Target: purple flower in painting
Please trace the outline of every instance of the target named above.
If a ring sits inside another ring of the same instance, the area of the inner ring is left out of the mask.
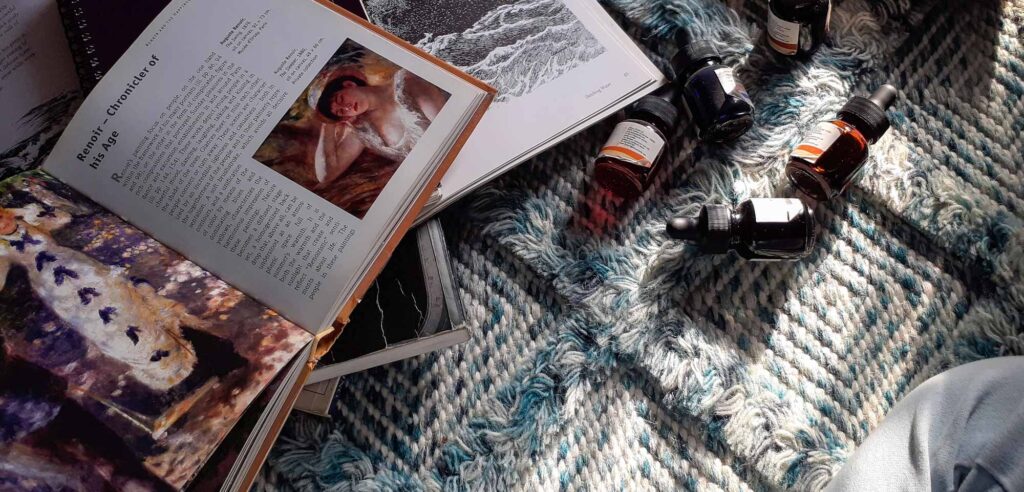
[[[100,317],[105,324],[109,324],[112,319],[114,314],[116,314],[117,308],[108,306],[103,308],[98,311]]]
[[[58,260],[55,256],[46,251],[42,251],[37,254],[35,260],[35,264],[38,271],[42,271],[46,263],[54,262]]]
[[[139,331],[140,331],[138,327],[134,326],[128,326],[128,327],[125,333],[128,338],[133,342],[133,345],[137,345],[139,341],[139,337],[138,335]]]
[[[41,244],[40,240],[35,239],[26,232],[24,232],[22,236],[21,240],[12,240],[8,243],[20,252],[24,252],[25,245],[36,245]]]
[[[76,272],[61,265],[58,265],[54,270],[54,280],[57,286],[62,285],[65,279],[68,278],[79,279],[78,275]]]
[[[78,290],[78,295],[81,301],[82,305],[89,305],[93,298],[97,297],[101,294],[97,290],[91,287],[86,287]]]

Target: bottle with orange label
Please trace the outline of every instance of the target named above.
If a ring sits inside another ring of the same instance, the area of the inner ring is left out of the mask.
[[[869,155],[869,146],[882,137],[891,126],[886,111],[895,101],[897,89],[887,83],[878,89],[868,98],[859,95],[852,99],[840,110],[836,119],[819,123],[807,134],[793,152],[785,172],[793,185],[808,196],[818,201],[827,201],[841,194],[860,173]]]
[[[811,54],[819,48],[828,37],[832,5],[830,0],[770,0],[766,34],[768,44],[774,51],[787,56],[803,56]]]
[[[627,109],[625,119],[616,125],[605,145],[601,149],[595,162],[595,178],[602,187],[623,198],[634,198],[640,195],[647,186],[651,177],[657,169],[667,145],[667,137],[673,135],[678,124],[678,110],[670,101],[672,97],[672,87],[668,86],[657,93],[643,97]]]

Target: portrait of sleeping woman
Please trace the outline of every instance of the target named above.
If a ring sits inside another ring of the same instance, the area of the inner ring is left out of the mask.
[[[351,41],[346,41],[318,74],[257,151],[253,158],[359,218],[364,216],[385,186],[442,109],[449,95],[424,79]]]

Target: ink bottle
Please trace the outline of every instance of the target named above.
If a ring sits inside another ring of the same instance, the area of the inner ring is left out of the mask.
[[[787,56],[808,56],[819,48],[828,37],[831,12],[831,0],[770,0],[766,34],[768,44],[774,51]]]
[[[695,243],[703,254],[724,254],[734,249],[740,256],[749,260],[766,261],[797,260],[809,255],[817,240],[817,225],[813,212],[802,200],[793,198],[760,198],[744,201],[734,209],[727,205],[705,205],[697,218],[676,218],[669,221],[666,227],[667,234],[672,238]]]
[[[678,110],[671,102],[671,86],[654,94],[643,97],[627,109],[625,118],[616,125],[609,138],[600,151],[595,162],[595,179],[602,187],[616,195],[625,198],[635,198],[643,192],[657,168],[665,151],[668,137],[675,132],[678,121]]]
[[[746,133],[753,125],[753,115],[754,107],[743,85],[735,77],[732,68],[724,64],[721,56],[712,43],[705,41],[691,41],[689,34],[681,30],[677,38],[680,48],[672,62],[683,104],[694,124],[698,139],[709,142],[729,142]]]
[[[818,123],[803,139],[791,154],[791,158],[786,167],[786,175],[793,185],[808,196],[818,201],[827,201],[841,194],[861,172],[869,154],[869,145],[874,143],[885,134],[890,126],[886,111],[894,102],[898,91],[892,86],[887,84],[877,89],[870,97],[856,96],[844,105],[835,119]]]

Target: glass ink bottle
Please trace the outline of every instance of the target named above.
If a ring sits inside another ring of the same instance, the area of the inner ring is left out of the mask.
[[[609,138],[600,151],[595,162],[595,179],[602,187],[616,195],[625,198],[635,198],[643,192],[657,168],[665,151],[668,136],[672,136],[677,127],[679,114],[677,108],[670,102],[672,90],[670,86],[653,94],[641,98],[627,109],[625,118],[616,125]]]
[[[793,152],[786,168],[786,174],[792,184],[808,196],[818,201],[827,201],[841,194],[861,172],[869,154],[869,145],[874,143],[885,134],[891,125],[885,111],[893,104],[898,92],[893,86],[886,84],[877,89],[870,97],[856,96],[844,105],[835,119],[818,123],[803,139]]]
[[[753,125],[753,104],[743,85],[735,77],[732,68],[724,64],[721,56],[713,44],[707,41],[693,41],[685,30],[681,30],[676,39],[680,47],[672,62],[683,104],[688,111],[695,127],[698,139],[709,142],[729,142],[746,133]]]
[[[798,260],[810,254],[817,240],[817,224],[813,212],[802,200],[793,198],[760,198],[745,201],[734,209],[727,205],[705,205],[697,218],[676,218],[669,221],[666,227],[667,234],[672,238],[695,243],[703,254],[724,254],[734,249],[740,256],[749,260],[765,261]]]
[[[767,42],[774,51],[787,56],[808,56],[819,48],[829,36],[831,11],[831,0],[770,0],[766,34]]]
[[[808,56],[817,50],[826,40],[830,32],[831,0],[770,0],[766,34],[768,44],[775,52],[787,56]]]

